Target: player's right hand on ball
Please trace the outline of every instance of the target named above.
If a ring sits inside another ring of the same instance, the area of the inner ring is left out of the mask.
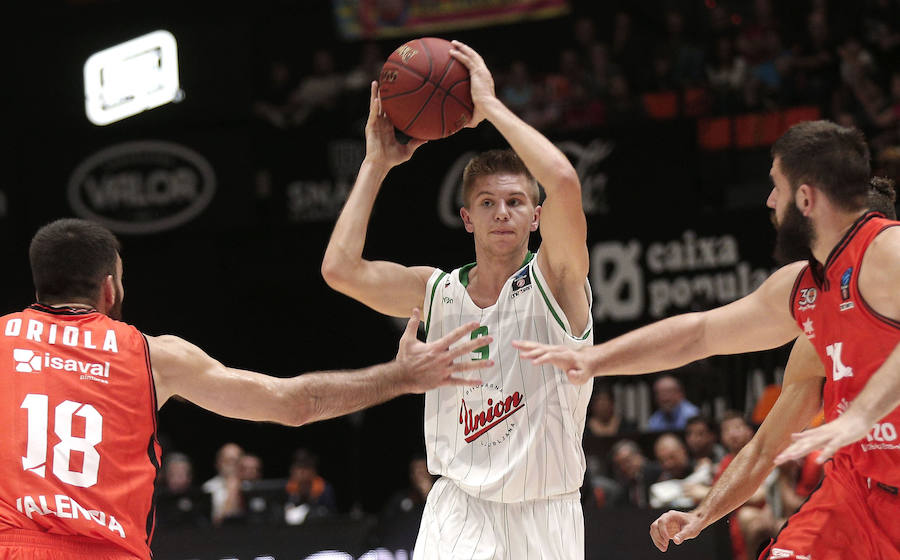
[[[474,106],[473,116],[465,127],[473,128],[486,118],[484,105],[496,99],[494,82],[491,74],[480,54],[464,43],[455,40],[451,42],[454,48],[449,51],[451,56],[468,68],[470,76],[470,91]]]
[[[412,138],[406,145],[398,142],[394,133],[394,126],[382,109],[378,89],[378,83],[373,81],[370,86],[370,103],[369,114],[365,129],[366,141],[366,160],[385,165],[389,168],[400,164],[408,160],[419,146],[423,145],[426,141]]]
[[[416,308],[412,313],[400,343],[396,361],[401,366],[404,388],[409,393],[421,393],[443,385],[464,385],[471,386],[481,384],[481,379],[461,377],[456,374],[492,367],[494,364],[493,360],[470,360],[466,358],[457,363],[453,363],[456,358],[468,355],[478,348],[488,345],[494,340],[491,336],[472,338],[471,333],[480,326],[476,321],[458,327],[445,336],[436,341],[425,343],[418,340],[416,336],[420,320],[420,310]],[[461,342],[456,347],[450,348],[456,342]]]
[[[669,540],[678,545],[687,540],[696,537],[703,528],[702,522],[697,514],[690,512],[685,512],[670,510],[653,522],[650,527],[650,535],[657,548],[663,552],[667,551]]]

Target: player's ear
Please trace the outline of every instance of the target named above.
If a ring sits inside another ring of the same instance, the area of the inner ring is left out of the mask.
[[[530,226],[530,231],[535,231],[539,228],[540,218],[542,207],[539,205],[534,208],[534,213],[532,222]]]
[[[112,308],[115,303],[116,297],[116,290],[115,281],[112,275],[106,275],[103,280],[101,285],[100,302],[104,310]]]
[[[806,184],[802,184],[797,190],[794,197],[797,207],[804,216],[809,217],[816,197],[815,189]]]
[[[474,227],[471,220],[471,217],[468,211],[465,207],[460,207],[460,216],[463,222],[465,228],[467,232],[472,233],[474,232]]]

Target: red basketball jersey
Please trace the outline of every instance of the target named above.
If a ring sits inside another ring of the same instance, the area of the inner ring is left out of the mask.
[[[140,557],[150,558],[149,544],[154,526],[153,490],[161,453],[156,434],[156,399],[146,338],[135,328],[94,311],[33,305],[21,312],[0,317],[0,453],[0,530],[19,529],[62,535],[77,535],[110,542]]]
[[[886,229],[900,224],[883,218],[881,214],[870,212],[858,219],[830,254],[824,266],[815,265],[806,267],[798,277],[791,296],[791,310],[798,324],[817,351],[826,371],[824,398],[826,420],[831,421],[841,414],[900,342],[900,322],[880,315],[869,306],[858,291],[858,280],[861,263],[866,250],[875,237]],[[866,438],[839,451],[849,455],[856,470],[864,476],[900,487],[900,406],[876,424]]]

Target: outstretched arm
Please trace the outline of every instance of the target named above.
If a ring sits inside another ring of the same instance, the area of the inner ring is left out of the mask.
[[[582,196],[580,182],[576,171],[566,156],[548,139],[509,110],[495,95],[493,79],[482,57],[470,47],[454,40],[451,55],[465,65],[470,73],[472,97],[475,109],[470,126],[477,125],[482,119],[491,122],[507,141],[545,191],[546,198],[542,206],[540,225],[542,244],[538,257],[540,266],[552,291],[569,319],[571,325],[580,335],[589,320],[589,306],[584,290],[584,282],[590,266],[586,241],[586,221],[582,205]]]
[[[654,543],[661,551],[667,550],[669,539],[676,544],[695,537],[705,528],[747,501],[774,468],[773,459],[789,442],[791,432],[804,428],[820,408],[824,369],[812,346],[805,337],[800,336],[795,343],[787,365],[781,394],[753,439],[739,452],[699,506],[690,512],[669,511],[658,518],[650,527],[650,533]]]
[[[433,271],[432,267],[410,267],[387,261],[370,261],[362,257],[369,221],[376,197],[389,169],[408,160],[424,141],[412,140],[406,145],[400,144],[394,137],[393,127],[381,108],[376,82],[372,82],[370,94],[370,110],[366,127],[366,155],[347,201],[336,223],[323,260],[321,271],[326,283],[334,289],[386,315],[407,317],[410,309],[422,305],[427,281]]]
[[[401,340],[397,357],[391,362],[357,370],[308,373],[291,378],[277,378],[250,371],[228,368],[191,343],[174,336],[147,337],[159,407],[172,395],[178,395],[208,410],[227,417],[258,421],[268,421],[297,426],[346,414],[381,403],[404,393],[420,393],[438,386],[455,384],[472,385],[480,381],[461,378],[457,374],[492,366],[493,362],[463,360],[456,364],[452,361],[487,343],[483,338],[471,339],[470,332],[479,326],[473,322],[456,329],[438,341],[423,343],[416,339],[420,311],[415,309]]]
[[[862,391],[855,397],[845,412],[838,418],[818,428],[794,435],[794,443],[775,461],[782,462],[802,457],[814,450],[821,449],[817,462],[823,463],[842,447],[865,438],[874,425],[900,405],[900,344],[893,350],[878,370],[870,377]],[[900,319],[900,292],[897,288],[897,279],[900,275],[900,228],[896,227],[886,230],[876,237],[866,252],[859,273],[859,289],[868,304],[881,315],[895,320]]]
[[[537,364],[550,363],[566,371],[573,382],[582,383],[597,375],[634,375],[672,369],[712,355],[741,353],[772,348],[785,344],[798,335],[800,330],[790,314],[789,299],[795,280],[806,263],[793,263],[778,270],[754,292],[731,304],[705,312],[684,314],[657,322],[595,346],[574,350],[567,347],[545,345],[530,341],[516,341],[512,344],[519,349],[521,355]]]

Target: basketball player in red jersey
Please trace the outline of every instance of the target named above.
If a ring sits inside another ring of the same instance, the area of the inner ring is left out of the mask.
[[[40,228],[30,244],[30,259],[38,302],[23,311],[0,317],[0,514],[0,559],[149,559],[154,525],[153,491],[161,452],[156,435],[156,410],[175,394],[223,416],[298,426],[362,409],[407,392],[420,393],[440,385],[472,383],[456,374],[491,365],[480,362],[451,363],[485,342],[468,340],[474,323],[454,331],[429,345],[416,341],[419,312],[414,310],[394,361],[360,370],[313,373],[284,379],[226,367],[192,344],[173,336],[150,337],[120,320],[124,292],[118,240],[104,227],[81,220],[65,219]],[[466,341],[450,352],[449,346],[464,336]]]
[[[596,375],[627,375],[670,369],[713,354],[730,354],[774,348],[798,336],[787,368],[782,395],[753,440],[732,463],[704,501],[693,512],[667,512],[651,525],[651,535],[659,550],[666,550],[670,539],[678,545],[742,503],[772,469],[774,460],[789,444],[791,434],[805,427],[819,406],[822,376],[827,424],[808,446],[795,445],[795,450],[825,446],[825,441],[846,445],[833,453],[824,481],[761,554],[760,559],[900,559],[900,495],[900,440],[896,439],[900,418],[900,294],[896,279],[900,277],[900,224],[878,213],[870,211],[869,151],[860,132],[823,121],[801,123],[788,130],[772,147],[773,163],[770,175],[774,185],[767,204],[774,211],[777,227],[776,256],[784,262],[797,261],[778,270],[754,293],[721,308],[666,319],[580,352],[522,341],[515,343],[526,358],[564,368],[573,382],[582,383]],[[834,437],[834,424],[848,432],[845,438]],[[790,452],[778,460],[797,456]]]

